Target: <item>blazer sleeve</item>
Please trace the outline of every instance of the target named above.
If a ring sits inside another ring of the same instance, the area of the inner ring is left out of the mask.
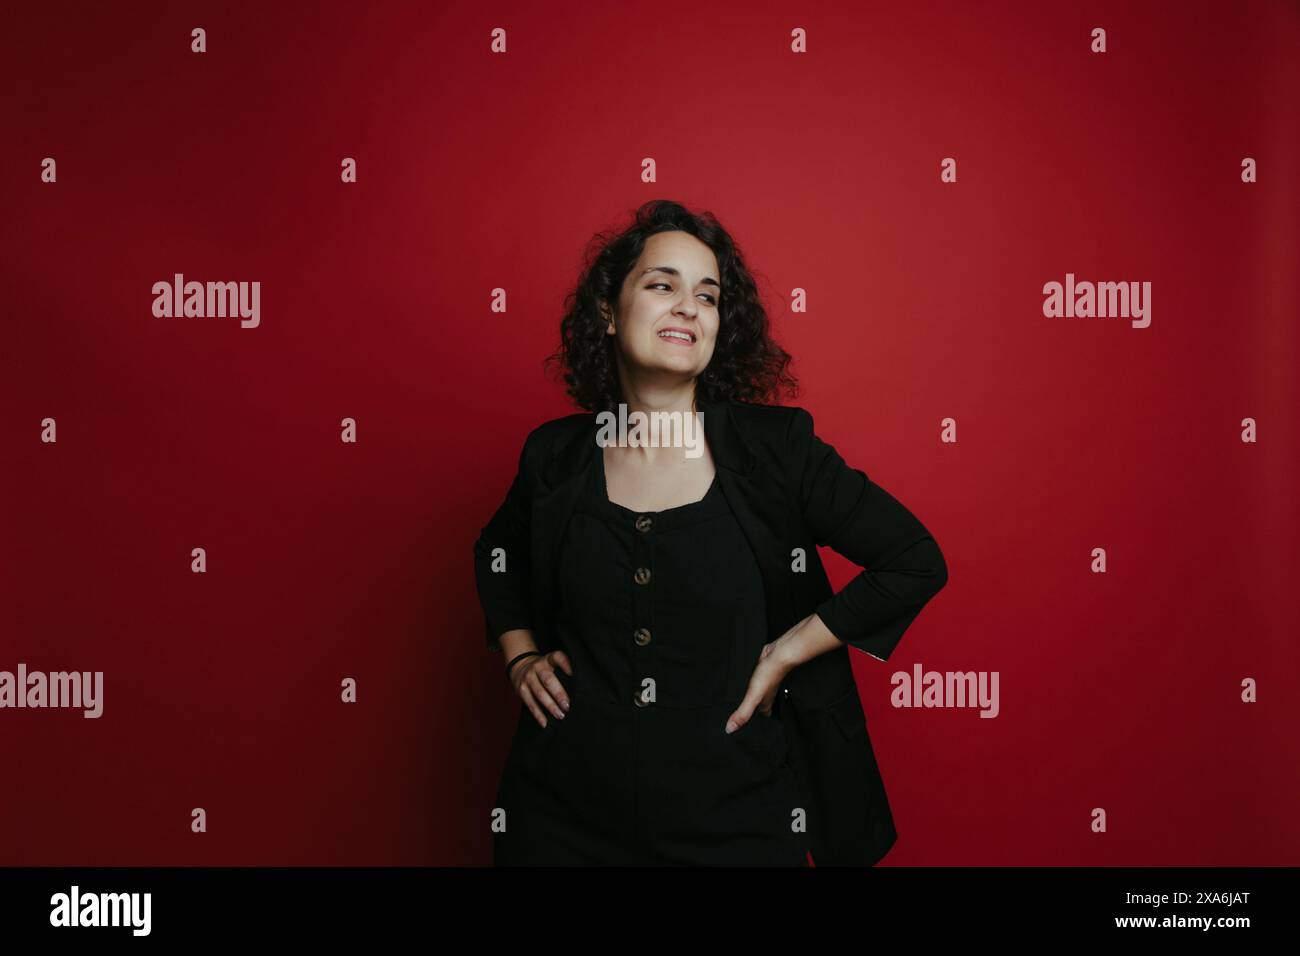
[[[520,455],[518,469],[503,501],[481,532],[473,547],[476,586],[485,621],[486,644],[490,651],[502,652],[499,637],[511,629],[532,628],[531,585],[531,504],[539,468],[539,430],[534,430],[526,439]]]
[[[837,638],[885,662],[922,608],[947,583],[947,567],[939,546],[925,526],[903,505],[860,470],[848,466],[834,448],[816,436],[812,415],[798,407],[791,421],[787,439],[796,472],[794,479],[803,517],[817,544],[829,547],[864,569],[848,583],[815,609],[824,624]]]

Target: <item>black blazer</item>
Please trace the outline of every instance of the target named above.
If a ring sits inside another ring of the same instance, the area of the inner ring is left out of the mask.
[[[812,416],[803,408],[730,402],[701,406],[704,430],[723,492],[753,550],[763,577],[769,643],[814,611],[844,644],[795,668],[787,675],[773,709],[785,725],[789,759],[806,812],[808,846],[817,865],[873,865],[892,847],[897,835],[847,654],[850,645],[885,662],[912,621],[948,580],[945,560],[931,533],[899,502],[815,435]],[[487,647],[500,652],[499,636],[510,629],[529,628],[543,653],[557,648],[553,600],[558,549],[581,486],[580,477],[597,450],[595,413],[580,413],[548,421],[527,435],[517,473],[504,501],[474,544],[476,583],[485,618]],[[865,569],[834,594],[815,546],[828,546]],[[504,549],[505,571],[492,571],[495,550]]]

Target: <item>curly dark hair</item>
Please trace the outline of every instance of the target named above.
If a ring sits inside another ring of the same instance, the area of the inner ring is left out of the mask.
[[[588,411],[612,410],[622,401],[612,337],[606,334],[607,321],[600,308],[602,299],[616,310],[622,285],[641,254],[650,235],[680,229],[712,248],[720,268],[719,331],[711,362],[696,381],[696,401],[710,403],[722,401],[769,402],[797,393],[798,382],[789,369],[792,357],[773,340],[755,282],[732,238],[709,211],[695,214],[673,200],[651,200],[636,210],[633,223],[620,232],[597,233],[587,247],[583,274],[576,289],[565,297],[565,313],[560,326],[560,346],[547,360],[547,367],[560,369],[567,392],[578,406]]]

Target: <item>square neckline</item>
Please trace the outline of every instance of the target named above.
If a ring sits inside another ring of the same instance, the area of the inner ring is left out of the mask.
[[[609,495],[608,489],[603,447],[598,445],[596,450],[597,466],[596,474],[598,490],[604,505],[616,510],[619,514],[633,516],[645,515],[652,516],[662,516],[697,508],[711,502],[718,484],[717,469],[704,495],[697,500],[657,511],[638,511],[612,501]]]

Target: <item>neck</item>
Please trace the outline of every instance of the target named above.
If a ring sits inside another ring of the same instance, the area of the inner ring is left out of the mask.
[[[622,401],[627,405],[629,413],[639,411],[648,414],[654,412],[678,412],[689,413],[696,410],[694,378],[683,383],[679,378],[672,381],[659,381],[624,374],[621,378]]]
[[[629,416],[639,411],[648,417],[655,413],[681,413],[682,426],[685,431],[683,438],[690,450],[685,453],[688,459],[699,457],[698,447],[703,441],[702,422],[695,416],[698,411],[694,378],[684,381],[678,376],[667,378],[630,374],[624,369],[620,369],[620,383],[623,403]],[[676,459],[683,455],[681,448],[663,447],[630,446],[609,448],[609,453],[621,457],[629,456],[646,461],[656,461],[662,453]]]

